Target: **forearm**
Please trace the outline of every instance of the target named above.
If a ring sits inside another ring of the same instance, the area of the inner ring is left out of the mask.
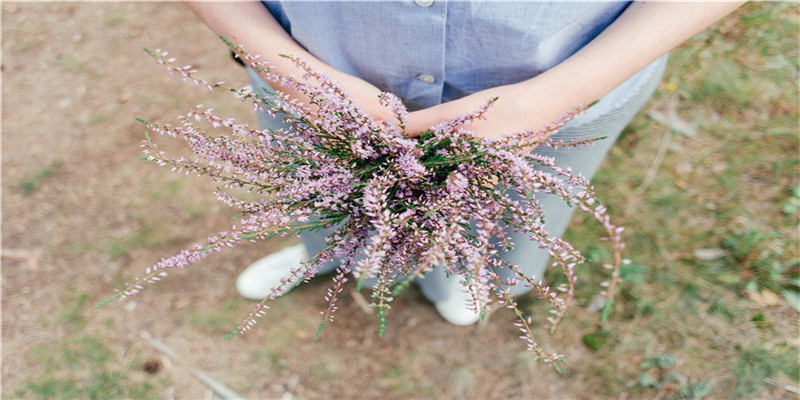
[[[553,93],[574,105],[586,105],[600,98],[656,59],[667,53],[730,12],[741,4],[741,2],[718,2],[714,3],[700,2],[635,2],[628,7],[622,15],[590,43],[565,61],[540,76],[538,80],[553,86]]]
[[[299,74],[300,70],[288,60],[278,54],[289,54],[301,57],[317,68],[326,68],[323,64],[304,49],[289,36],[260,2],[219,3],[187,1],[185,4],[217,34],[225,37],[235,44],[244,46],[249,53],[260,55],[263,59],[275,66],[275,70],[282,74]]]
[[[272,66],[272,70],[283,76],[301,76],[305,73],[291,61],[279,55],[284,54],[299,57],[308,63],[312,68],[325,73],[339,83],[356,103],[360,104],[367,113],[378,119],[388,119],[393,117],[391,111],[377,103],[380,90],[362,80],[332,68],[307,51],[290,36],[274,18],[261,2],[247,2],[219,3],[187,1],[185,4],[217,34],[223,36],[235,44],[243,46],[249,54],[258,55]],[[287,88],[277,88],[300,100],[307,100],[298,93]]]
[[[737,7],[742,3],[636,2],[628,7],[617,19],[592,41],[566,60],[549,70],[531,79],[514,84],[485,90],[455,101],[413,113],[409,129],[419,131],[454,116],[474,111],[490,98],[499,97],[486,116],[487,120],[474,122],[473,129],[478,136],[494,137],[526,130],[539,130],[546,124],[558,119],[560,115],[576,106],[585,106],[599,99],[647,65],[704,29]]]

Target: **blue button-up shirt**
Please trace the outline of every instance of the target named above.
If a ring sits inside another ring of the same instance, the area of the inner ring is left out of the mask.
[[[341,71],[361,78],[384,90],[398,95],[410,110],[429,107],[489,88],[527,80],[560,63],[588,43],[623,12],[630,2],[521,2],[487,1],[406,0],[400,1],[270,1],[263,2],[275,18],[296,41],[322,61]],[[607,107],[613,106],[615,96],[625,96],[625,88],[619,88],[600,101]],[[645,70],[636,75],[647,75]]]

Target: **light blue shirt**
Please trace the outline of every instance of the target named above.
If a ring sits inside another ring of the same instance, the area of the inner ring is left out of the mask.
[[[631,2],[564,2],[550,3],[534,1],[520,2],[489,1],[405,0],[399,1],[270,1],[263,2],[275,18],[292,37],[308,51],[337,70],[362,78],[381,89],[398,95],[411,110],[429,107],[489,88],[527,80],[557,65],[589,42],[618,17]],[[614,106],[614,97],[626,97],[624,84],[601,100],[596,107],[606,108]],[[640,72],[625,83],[634,88],[652,66]]]

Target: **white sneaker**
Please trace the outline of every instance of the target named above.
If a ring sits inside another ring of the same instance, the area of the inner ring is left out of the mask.
[[[273,288],[279,285],[282,278],[288,277],[292,269],[297,267],[307,257],[305,249],[302,244],[284,248],[276,252],[258,260],[245,269],[238,277],[236,283],[236,288],[240,295],[249,300],[260,300],[267,296]],[[300,282],[293,284],[286,284],[280,294],[284,294],[296,286]]]
[[[434,303],[435,307],[441,316],[448,322],[454,325],[461,326],[468,326],[480,321],[480,314],[473,311],[466,303],[470,298],[469,294],[465,292],[460,282],[460,277],[454,276],[447,278],[448,291],[450,295],[445,301]]]

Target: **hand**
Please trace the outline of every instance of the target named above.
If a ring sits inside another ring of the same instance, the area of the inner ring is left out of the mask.
[[[503,136],[527,130],[534,131],[542,130],[580,104],[571,104],[565,96],[554,95],[553,92],[544,89],[547,83],[544,79],[535,78],[521,83],[496,87],[473,94],[460,99],[410,113],[406,131],[410,136],[415,137],[432,126],[460,115],[473,113],[493,98],[498,98],[487,111],[483,119],[474,120],[470,127],[476,136],[486,138],[499,138]]]
[[[438,123],[462,114],[472,113],[494,96],[499,99],[485,115],[486,120],[476,121],[471,127],[477,136],[493,138],[526,130],[538,130],[577,106],[586,105],[600,98],[651,62],[699,32],[740,5],[739,0],[732,2],[636,2],[627,8],[624,13],[591,42],[566,60],[540,75],[517,84],[488,89],[460,99],[411,113],[406,131],[412,136]]]

